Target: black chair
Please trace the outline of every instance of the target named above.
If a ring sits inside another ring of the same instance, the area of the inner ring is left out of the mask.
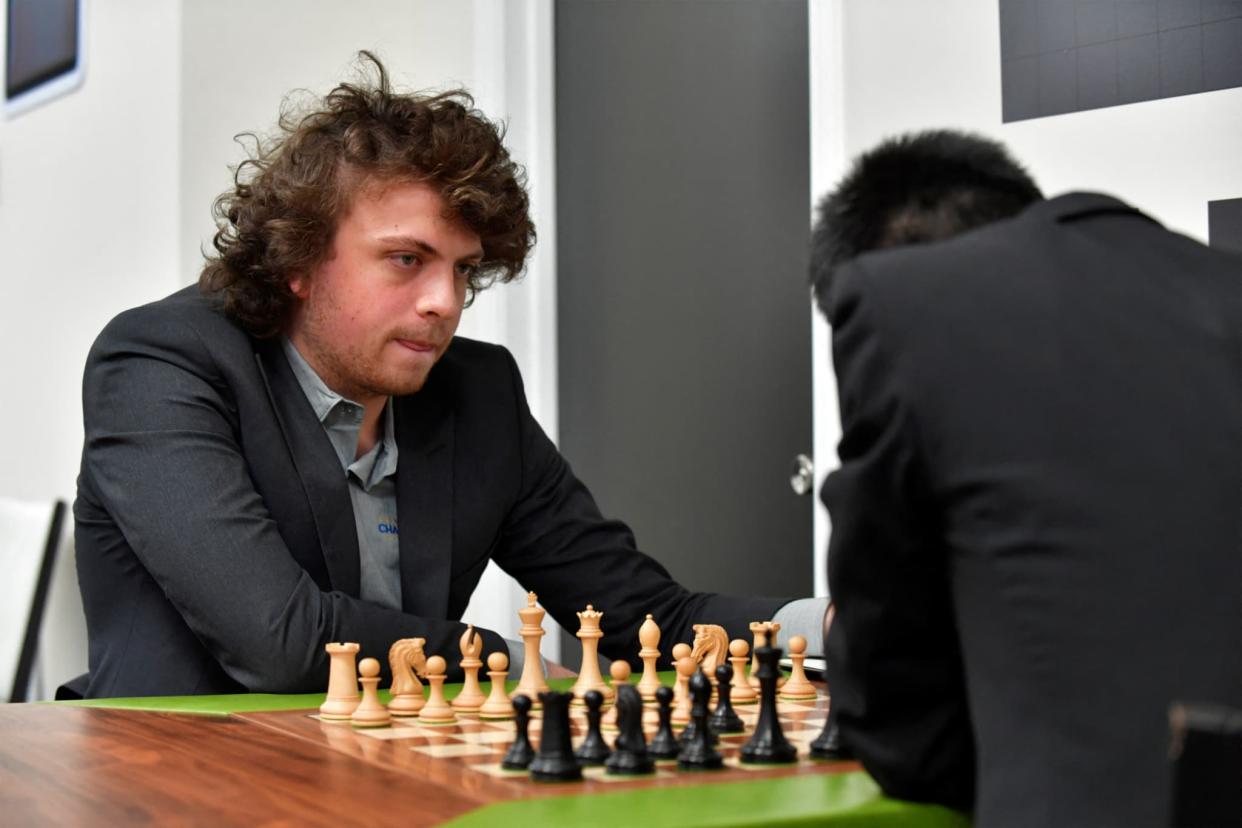
[[[0,504],[0,523],[4,523],[0,538],[8,548],[0,550],[6,563],[4,576],[6,580],[5,617],[0,622],[21,630],[21,635],[6,635],[0,656],[6,660],[0,675],[11,675],[7,695],[9,702],[23,702],[27,700],[37,656],[38,644],[52,576],[60,543],[66,508],[65,501],[57,500],[51,505],[50,524],[44,522],[47,518],[47,506],[4,499]],[[40,531],[41,526],[47,526],[45,533]]]
[[[1176,703],[1170,709],[1171,756],[1173,776],[1171,825],[1175,828],[1235,828],[1242,825],[1242,710],[1219,705]]]

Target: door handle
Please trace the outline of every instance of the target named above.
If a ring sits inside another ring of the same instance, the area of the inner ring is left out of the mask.
[[[789,480],[791,487],[795,494],[802,496],[810,494],[814,486],[814,468],[812,458],[804,454],[797,454],[793,460]]]

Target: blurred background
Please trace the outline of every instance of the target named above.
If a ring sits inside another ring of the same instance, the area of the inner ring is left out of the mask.
[[[54,501],[71,502],[81,445],[80,374],[90,343],[112,315],[195,282],[213,231],[210,203],[230,182],[230,167],[246,156],[233,137],[248,130],[267,135],[291,90],[320,94],[354,74],[357,49],[377,52],[399,88],[469,88],[481,110],[507,123],[507,146],[527,170],[539,241],[524,280],[480,295],[458,333],[507,345],[518,358],[534,414],[596,495],[604,512],[630,522],[642,547],[694,589],[791,595],[826,594],[827,517],[809,493],[833,466],[839,430],[826,326],[812,314],[804,276],[812,206],[856,154],[895,132],[938,127],[968,128],[1006,141],[1048,194],[1085,189],[1115,193],[1181,233],[1242,250],[1242,1],[1222,0],[368,0],[1,0],[7,98],[0,126],[0,434],[0,561],[11,582],[0,593],[0,694],[19,676],[36,698],[86,668],[86,648],[73,571],[70,517],[46,543]],[[489,570],[466,619],[513,636],[524,593],[502,573]],[[46,586],[42,627],[29,636],[32,601]],[[561,640],[549,634],[546,653],[558,658]],[[18,671],[20,651],[38,657]],[[60,552],[39,577],[47,550]]]

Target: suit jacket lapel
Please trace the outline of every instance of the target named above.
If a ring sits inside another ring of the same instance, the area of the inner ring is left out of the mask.
[[[394,400],[396,437],[399,448],[397,479],[400,563],[403,608],[406,612],[434,618],[443,618],[447,612],[452,553],[453,456],[453,415],[444,395],[430,382],[416,394]]]
[[[288,449],[292,457],[312,515],[332,588],[357,598],[360,593],[360,567],[357,533],[347,481],[332,445],[315,415],[277,342],[260,343],[257,358]]]

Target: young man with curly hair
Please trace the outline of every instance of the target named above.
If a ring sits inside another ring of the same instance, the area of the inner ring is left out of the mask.
[[[502,347],[453,337],[461,314],[473,292],[519,274],[535,238],[520,169],[509,157],[498,130],[461,91],[426,97],[394,93],[379,62],[370,57],[379,79],[373,84],[341,84],[311,112],[282,118],[282,136],[237,169],[234,188],[216,202],[220,230],[198,285],[116,317],[103,331],[89,355],[84,384],[85,442],[75,512],[78,565],[90,640],[90,674],[76,688],[91,696],[322,690],[327,674],[326,642],[355,640],[367,654],[382,656],[395,639],[418,636],[456,667],[461,615],[489,559],[539,597],[558,623],[576,630],[575,612],[592,603],[607,614],[600,651],[614,658],[636,659],[638,626],[652,612],[670,641],[690,640],[692,623],[720,623],[740,637],[751,620],[772,617],[786,600],[691,593],[673,580],[659,563],[638,551],[626,525],[606,519],[529,412],[516,364]],[[485,629],[486,652],[507,649],[503,638]]]

